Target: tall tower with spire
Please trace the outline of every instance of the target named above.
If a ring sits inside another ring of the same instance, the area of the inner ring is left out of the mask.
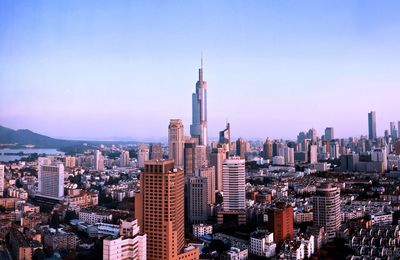
[[[207,85],[206,81],[203,81],[203,60],[201,57],[201,66],[199,70],[199,79],[196,84],[196,92],[192,94],[192,123],[190,127],[190,132],[192,137],[197,139],[199,145],[208,146],[208,134],[207,111]]]

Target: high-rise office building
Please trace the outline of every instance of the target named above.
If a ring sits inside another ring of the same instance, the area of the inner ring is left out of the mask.
[[[331,140],[330,143],[330,150],[329,148],[330,153],[330,157],[336,159],[338,159],[340,155],[340,151],[339,151],[340,146],[338,140]]]
[[[327,127],[325,130],[325,140],[328,141],[329,141],[335,138],[334,135],[334,128],[332,127]]]
[[[294,214],[293,213],[293,208],[289,205],[281,202],[277,202],[273,207],[269,208],[267,212],[268,218],[268,226],[269,230],[273,232],[274,236],[274,240],[276,243],[280,243],[287,239],[292,239],[294,234],[293,223]]]
[[[64,165],[61,163],[49,163],[48,161],[42,164],[39,160],[38,171],[38,189],[39,195],[56,199],[61,199],[64,195]]]
[[[310,129],[309,130],[307,134],[307,138],[310,139],[311,139],[312,143],[315,143],[317,140],[317,133],[316,129],[312,128]]]
[[[398,121],[397,124],[397,138],[400,138],[400,121]]]
[[[185,176],[194,176],[198,175],[198,172],[199,168],[207,166],[208,164],[206,157],[206,147],[202,145],[197,145],[196,143],[192,142],[186,142],[184,145],[184,167]]]
[[[284,147],[283,151],[283,155],[285,160],[285,164],[292,165],[294,165],[294,148],[286,147]]]
[[[215,179],[215,167],[213,166],[209,167],[201,167],[199,170],[199,176],[207,179],[208,190],[208,194],[207,196],[208,200],[208,204],[215,204],[215,194],[216,190]]]
[[[264,159],[269,160],[267,159],[272,160],[273,154],[273,145],[271,140],[267,138],[263,146],[263,155]]]
[[[170,122],[168,129],[168,153],[169,159],[173,159],[177,168],[183,168],[184,164],[184,127],[182,121],[179,119],[171,119]]]
[[[369,140],[375,140],[377,138],[376,125],[376,115],[375,111],[370,111],[372,112],[368,113],[368,136]]]
[[[124,150],[124,151],[121,152],[120,159],[120,165],[121,167],[125,167],[129,166],[130,160],[129,151]]]
[[[141,232],[147,234],[147,259],[152,260],[167,260],[184,259],[199,259],[199,253],[198,249],[183,251],[185,246],[184,233],[184,174],[182,169],[175,167],[173,160],[151,160],[145,162],[144,172],[140,176],[140,190],[135,196],[135,213]]]
[[[276,156],[283,156],[283,153],[284,143],[280,142],[282,141],[275,141],[273,142],[272,147],[272,153],[273,157]]]
[[[203,64],[201,64],[201,68],[199,70],[199,79],[196,84],[196,92],[192,96],[192,124],[190,127],[190,132],[192,137],[198,139],[198,144],[207,146],[208,144],[207,108],[207,83],[203,79]]]
[[[4,196],[4,179],[5,169],[4,165],[0,165],[0,195],[1,197]]]
[[[162,145],[159,143],[154,143],[150,145],[150,159],[153,160],[158,160],[163,159],[163,154]]]
[[[207,156],[207,147],[203,145],[196,145],[195,152],[195,171],[197,172],[199,168],[204,167],[208,165]]]
[[[245,159],[246,158],[247,148],[247,143],[244,139],[240,138],[236,141],[236,155],[240,157],[241,159]]]
[[[309,162],[312,164],[314,164],[318,162],[318,146],[316,145],[309,145],[309,154],[308,159],[309,157]]]
[[[299,133],[297,137],[297,142],[299,143],[303,143],[306,138],[307,138],[307,134],[306,133],[302,131],[302,132]],[[302,150],[303,152],[304,150],[304,146]]]
[[[222,173],[223,177],[223,209],[226,211],[234,211],[241,210],[245,208],[245,161],[239,157],[230,157],[229,159],[225,159],[223,165]]]
[[[348,171],[352,172],[356,171],[358,162],[359,162],[359,155],[354,153],[351,154],[343,155],[340,156],[341,162],[341,170],[344,171]]]
[[[318,227],[323,227],[327,233],[328,240],[333,240],[336,236],[336,234],[339,229],[341,221],[340,206],[340,191],[337,187],[333,186],[329,183],[322,183],[316,190],[316,194],[312,197],[313,211],[313,217],[314,225]]]
[[[395,122],[390,122],[390,134],[393,140],[397,139],[397,133],[398,133],[397,131]]]
[[[223,166],[222,168],[224,160],[228,157],[227,156],[225,150],[222,148],[217,148],[212,150],[210,158],[210,164],[215,167],[215,186],[216,190],[221,191],[222,191],[223,187],[223,170],[222,172]]]
[[[104,159],[102,154],[99,150],[95,150],[94,153],[94,166],[95,170],[101,171],[104,170]]]
[[[185,143],[184,144],[184,168],[183,166],[185,176],[186,176],[190,177],[195,176],[196,164],[196,144],[193,142],[187,142]]]
[[[190,177],[186,178],[187,195],[187,212],[188,222],[191,224],[206,223],[208,216],[207,212],[208,198],[208,179],[203,177],[197,176],[194,177]]]
[[[141,144],[139,145],[138,156],[138,167],[140,168],[144,168],[145,162],[146,161],[148,161],[150,157],[150,153],[149,146],[148,144]]]

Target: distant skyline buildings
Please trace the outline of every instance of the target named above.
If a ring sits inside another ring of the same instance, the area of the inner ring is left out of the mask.
[[[208,130],[210,137],[217,137],[227,117],[232,127],[231,138],[243,137],[247,139],[266,137],[292,139],[302,129],[313,127],[320,133],[328,126],[334,126],[336,138],[366,135],[365,113],[372,110],[377,112],[377,135],[382,135],[389,122],[400,120],[392,102],[370,102],[376,99],[376,93],[397,93],[400,79],[397,69],[400,65],[399,3],[395,1],[367,2],[344,1],[328,5],[321,3],[293,3],[286,5],[279,2],[233,2],[171,3],[155,7],[153,3],[99,2],[93,12],[93,2],[46,3],[34,1],[22,5],[14,1],[0,1],[0,10],[7,10],[0,17],[0,23],[4,26],[0,33],[3,43],[0,47],[0,82],[2,93],[0,100],[0,124],[15,129],[27,129],[53,137],[100,139],[104,137],[165,138],[165,124],[170,115],[181,118],[188,129],[191,123],[191,96],[193,81],[198,77],[195,68],[202,50],[206,58],[207,82],[213,87],[208,90]],[[335,106],[335,113],[328,113],[326,107],[327,96],[331,101],[338,100],[347,106]],[[207,13],[207,19],[194,19],[200,12]],[[222,104],[221,99],[229,94],[229,102]],[[281,107],[279,113],[264,113]],[[56,123],[62,113],[62,128]],[[59,96],[64,96],[67,102],[59,102]],[[302,102],[311,98],[312,106]],[[136,127],[138,123],[146,122],[143,127]],[[107,106],[111,100],[119,100]]]

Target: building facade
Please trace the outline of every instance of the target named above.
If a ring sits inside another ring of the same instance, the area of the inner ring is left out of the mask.
[[[228,159],[224,160],[222,169],[223,181],[223,209],[226,211],[234,211],[241,210],[245,208],[245,161],[239,157],[231,157]]]
[[[327,234],[327,240],[333,240],[336,236],[336,234],[339,229],[341,220],[340,207],[340,189],[328,183],[324,183],[317,187],[315,197],[314,195],[312,199],[313,207],[313,217],[314,225],[318,227],[324,227]]]
[[[185,243],[184,236],[184,174],[182,169],[177,169],[174,164],[174,160],[150,160],[145,163],[144,171],[140,177],[140,190],[135,197],[135,214],[142,233],[146,233],[147,237],[147,259],[152,260],[169,259],[173,260],[183,256],[193,254],[194,259],[198,259],[198,251],[183,252]]]
[[[181,119],[171,119],[170,122],[168,129],[168,153],[169,159],[173,159],[177,168],[183,168],[184,164],[184,127]]]

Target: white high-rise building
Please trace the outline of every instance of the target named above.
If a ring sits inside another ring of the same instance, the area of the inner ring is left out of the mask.
[[[314,164],[318,162],[318,146],[316,145],[310,145],[309,155],[309,159],[311,164]]]
[[[129,155],[129,151],[125,151],[127,150],[123,151],[122,150],[120,157],[120,165],[121,167],[125,167],[129,166],[130,159]]]
[[[169,159],[173,159],[177,168],[182,168],[183,170],[184,162],[184,127],[181,119],[171,119],[170,122],[168,129],[168,153]]]
[[[324,227],[325,231],[326,231],[328,240],[333,240],[336,236],[336,234],[339,229],[341,221],[340,206],[340,189],[334,186],[329,183],[322,183],[316,190],[316,194],[312,197],[313,211],[313,217],[314,225],[318,227]]]
[[[250,246],[249,248],[251,253],[258,256],[271,258],[271,257],[275,256],[276,250],[276,243],[274,243],[273,237],[273,233],[265,232],[256,232],[258,231],[251,233],[250,240]]]
[[[235,156],[225,160],[222,167],[223,183],[223,207],[225,211],[234,211],[241,210],[245,208],[245,160],[239,157]]]
[[[140,168],[144,168],[144,165],[145,161],[148,161],[150,156],[150,152],[149,145],[147,144],[142,144],[139,146],[138,157],[138,167]]]
[[[0,165],[0,196],[3,196],[4,194],[4,174],[5,170],[4,165]]]
[[[101,171],[104,170],[104,159],[100,151],[98,150],[97,149],[94,153],[94,166],[95,170]]]
[[[41,161],[45,164],[39,164],[38,169],[38,191],[40,195],[47,197],[54,198],[58,199],[64,197],[64,165],[61,163],[49,164],[45,161]]]
[[[116,238],[111,236],[103,240],[103,260],[126,260],[133,259],[142,260],[146,260],[147,255],[146,250],[147,239],[146,234],[139,234],[139,227],[136,219],[128,222],[127,221],[123,221],[120,226],[120,236]]]

